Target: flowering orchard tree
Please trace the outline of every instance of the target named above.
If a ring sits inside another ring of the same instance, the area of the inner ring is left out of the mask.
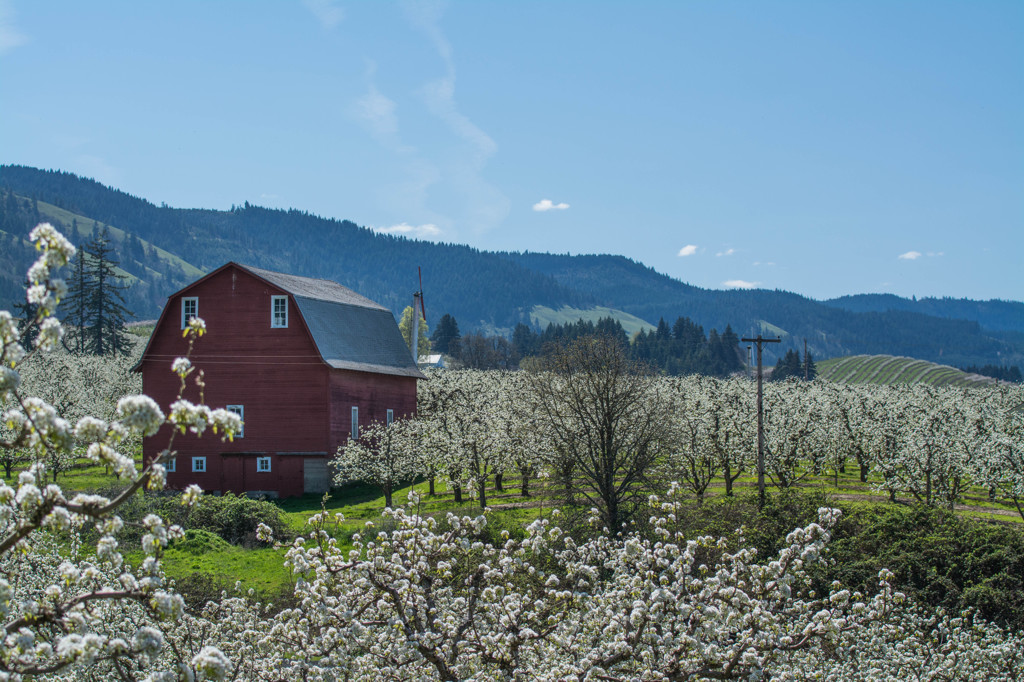
[[[705,492],[719,473],[720,458],[712,432],[716,424],[713,418],[718,401],[699,391],[692,391],[682,386],[682,382],[675,382],[669,386],[659,385],[660,393],[659,400],[669,406],[669,417],[664,441],[667,453],[665,464],[670,476],[678,476],[686,487],[693,492],[699,502],[703,501]]]
[[[241,425],[236,415],[179,400],[168,417],[147,396],[131,395],[117,399],[115,409],[100,416],[75,414],[74,426],[54,406],[22,385],[21,369],[41,361],[58,347],[64,329],[53,313],[67,286],[54,275],[74,254],[75,248],[50,224],[40,224],[30,235],[41,255],[28,271],[27,303],[35,306],[38,331],[33,348],[24,348],[15,319],[6,311],[0,311],[0,400],[4,411],[0,450],[18,450],[26,461],[15,485],[0,484],[0,611],[4,629],[0,647],[0,680],[55,673],[71,666],[91,666],[106,662],[120,670],[157,660],[165,641],[159,627],[131,623],[167,623],[181,616],[184,601],[169,589],[160,562],[164,547],[181,531],[152,514],[145,519],[142,548],[145,558],[136,568],[126,563],[118,548],[117,535],[125,524],[117,514],[118,506],[143,489],[160,489],[165,483],[165,470],[159,460],[140,470],[123,448],[134,439],[155,434],[164,422],[199,433],[210,427],[229,436]],[[54,461],[69,454],[78,447],[90,461],[110,467],[124,486],[114,497],[79,494],[69,495],[46,479]],[[153,679],[204,678],[204,655],[177,657],[172,666],[156,671]],[[83,550],[79,537],[88,526],[99,536],[94,548]],[[204,331],[202,322],[195,319],[186,331],[193,339]],[[190,370],[187,359],[175,362],[183,383]],[[185,496],[186,502],[199,494],[197,488]],[[123,617],[132,612],[140,616],[136,621]]]
[[[393,493],[398,486],[412,480],[421,470],[421,447],[423,424],[414,419],[401,419],[388,424],[375,422],[360,430],[360,439],[348,441],[347,445],[340,448],[333,462],[336,473],[334,479],[336,485],[358,480],[368,482],[380,487],[385,497],[385,507],[393,507]]]
[[[880,572],[878,592],[870,597],[833,584],[826,595],[811,590],[810,570],[825,559],[830,528],[839,516],[837,510],[821,509],[819,522],[794,530],[777,556],[762,558],[746,547],[731,551],[724,540],[707,537],[688,539],[675,527],[683,489],[672,485],[664,499],[652,498],[654,537],[602,535],[581,544],[546,519],[530,523],[522,540],[485,541],[486,519],[449,515],[442,521],[417,515],[418,497],[410,494],[410,508],[386,511],[396,527],[390,532],[374,532],[371,523],[347,553],[330,534],[327,514],[312,518],[312,534],[291,544],[286,560],[296,575],[299,606],[275,615],[270,626],[249,615],[234,616],[252,624],[227,626],[238,636],[233,646],[249,651],[261,679],[541,680],[807,679],[822,672],[825,679],[947,679],[1011,680],[1024,673],[1024,640],[978,620],[927,613],[909,604],[890,584],[891,573]]]
[[[456,501],[460,501],[462,486],[470,486],[482,509],[487,506],[486,482],[494,473],[504,471],[512,466],[506,459],[509,448],[502,442],[504,434],[499,413],[505,409],[500,390],[505,374],[476,370],[435,372],[419,396],[421,402],[421,417],[425,422],[436,471],[443,471],[456,490]]]

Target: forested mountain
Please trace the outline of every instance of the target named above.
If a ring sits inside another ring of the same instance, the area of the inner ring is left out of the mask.
[[[522,267],[506,259],[462,245],[437,244],[378,234],[348,221],[326,219],[296,210],[282,211],[246,205],[227,211],[158,207],[146,201],[72,174],[17,166],[0,166],[0,188],[22,197],[23,210],[16,211],[14,221],[2,218],[8,244],[26,234],[40,217],[30,204],[50,204],[114,227],[177,256],[203,273],[230,261],[306,276],[332,279],[400,313],[418,287],[417,266],[423,266],[425,299],[430,322],[449,312],[467,328],[508,329],[526,319],[532,305],[585,307],[596,302],[590,297],[560,285],[554,279]],[[138,317],[156,317],[163,301],[148,304],[132,298]],[[168,277],[163,297],[196,277]],[[10,273],[2,291],[8,298],[21,284]],[[145,264],[156,272],[166,270],[167,260],[158,256]],[[45,217],[69,234],[70,222]],[[118,252],[125,263],[123,244],[117,243]],[[8,269],[8,273],[25,272],[23,267]],[[26,252],[23,260],[27,267],[30,256]]]
[[[613,307],[653,322],[660,318],[673,319],[681,313],[706,328],[724,329],[729,324],[742,336],[760,333],[783,336],[784,343],[772,347],[766,356],[773,362],[790,348],[802,348],[805,337],[814,356],[820,358],[857,354],[897,354],[953,364],[962,363],[962,357],[991,357],[995,364],[1017,364],[1024,346],[1014,334],[984,330],[975,315],[1005,301],[973,302],[975,307],[963,305],[964,318],[954,319],[901,310],[854,312],[788,292],[773,290],[709,290],[686,284],[622,256],[602,255],[574,256],[532,253],[507,253],[503,256],[525,267],[552,276],[562,284],[579,290]]]
[[[624,257],[607,255],[574,256],[530,253],[489,253],[461,245],[421,242],[376,233],[346,220],[325,219],[299,210],[272,210],[246,204],[224,211],[163,207],[70,173],[0,165],[0,297],[5,308],[20,296],[23,274],[34,255],[24,237],[36,222],[48,219],[80,243],[106,228],[122,269],[134,282],[127,299],[138,319],[155,318],[168,294],[229,260],[270,269],[338,281],[400,313],[417,287],[416,268],[422,265],[428,321],[432,325],[446,312],[455,317],[463,330],[509,334],[518,322],[530,323],[529,313],[535,306],[589,308],[599,305],[630,313],[654,324],[684,316],[706,329],[724,330],[730,324],[739,336],[760,332],[785,338],[765,355],[768,364],[791,348],[802,348],[804,337],[816,359],[853,354],[890,353],[958,365],[1011,365],[1024,363],[1024,303],[925,298],[917,302],[893,296],[853,296],[822,302],[779,290],[725,291],[701,289],[671,278]]]
[[[964,319],[977,321],[983,328],[990,330],[1024,332],[1024,303],[1014,301],[998,300],[978,301],[964,298],[960,299],[947,297],[935,298],[908,299],[890,294],[858,294],[822,301],[826,304],[853,312],[872,312],[905,311],[951,319]]]

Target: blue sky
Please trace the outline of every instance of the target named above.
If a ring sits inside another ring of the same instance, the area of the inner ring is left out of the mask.
[[[0,0],[0,161],[77,172],[159,204],[222,209],[244,203],[306,210],[387,231],[488,249],[623,254],[698,287],[778,287],[816,298],[867,292],[1024,300],[1024,2],[531,2],[373,3],[326,0],[177,2]]]

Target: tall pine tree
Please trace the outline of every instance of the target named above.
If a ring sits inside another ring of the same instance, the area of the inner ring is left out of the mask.
[[[123,292],[127,289],[126,276],[117,271],[118,262],[114,258],[106,228],[80,250],[73,265],[73,272],[64,306],[67,312],[65,319],[71,329],[69,348],[78,352],[99,355],[115,354],[127,350],[128,345],[124,322],[133,315],[126,306]]]

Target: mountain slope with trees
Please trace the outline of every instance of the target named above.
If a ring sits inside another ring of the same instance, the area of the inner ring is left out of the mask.
[[[109,230],[115,259],[133,284],[124,298],[137,319],[155,318],[167,294],[230,260],[283,272],[333,279],[389,307],[397,316],[410,302],[417,285],[416,266],[423,266],[426,309],[431,327],[445,314],[455,317],[462,330],[509,335],[518,323],[530,324],[534,307],[592,309],[600,305],[634,315],[652,324],[684,316],[706,329],[724,330],[729,324],[739,337],[751,334],[782,335],[784,341],[766,355],[770,364],[790,349],[802,348],[804,338],[816,359],[853,354],[895,353],[955,365],[1014,365],[1024,363],[1024,303],[938,299],[880,301],[872,296],[856,296],[822,302],[780,290],[723,291],[702,289],[674,279],[622,256],[485,252],[462,245],[422,242],[377,233],[346,220],[327,219],[298,210],[275,210],[244,204],[225,211],[162,207],[70,173],[0,165],[0,298],[15,302],[22,287],[17,275],[33,257],[25,235],[41,219],[48,220],[82,244],[103,227]]]

